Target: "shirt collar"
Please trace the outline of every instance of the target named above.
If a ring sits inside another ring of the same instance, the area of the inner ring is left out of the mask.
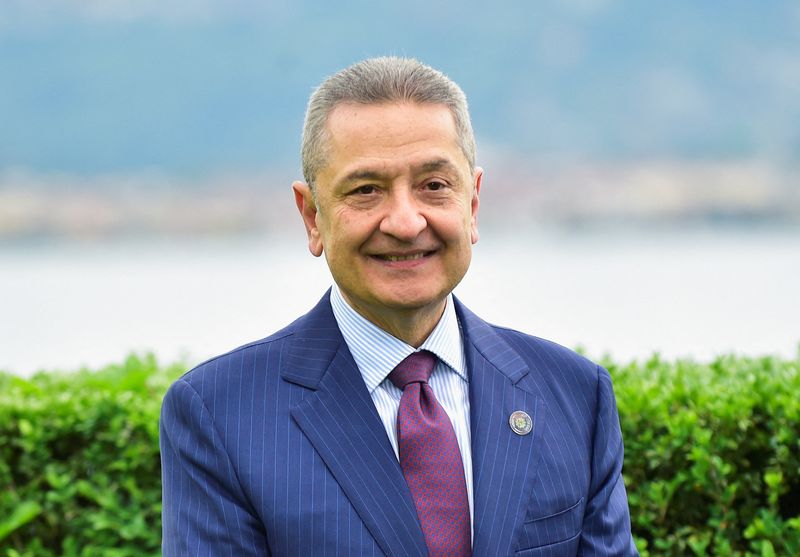
[[[338,287],[334,285],[330,295],[331,304],[336,321],[371,394],[397,365],[410,354],[416,351],[414,347],[393,336],[365,318],[353,309],[344,298]],[[420,348],[431,351],[449,368],[461,377],[464,381],[468,381],[464,359],[463,343],[451,293],[447,298],[444,312],[436,326]]]

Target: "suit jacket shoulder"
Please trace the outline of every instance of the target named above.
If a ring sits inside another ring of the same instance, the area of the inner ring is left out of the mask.
[[[561,401],[565,407],[573,407],[576,392],[585,397],[595,398],[602,376],[608,375],[606,370],[584,356],[557,343],[510,328],[487,323],[457,301],[457,310],[467,334],[468,342],[474,345],[484,357],[489,357],[494,361],[502,361],[504,353],[519,358],[520,378],[525,377],[523,384],[529,385],[531,389],[548,401]],[[589,406],[586,417],[593,420],[594,408]]]

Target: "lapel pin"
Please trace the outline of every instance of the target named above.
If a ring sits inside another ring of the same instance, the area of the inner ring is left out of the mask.
[[[521,436],[526,435],[532,431],[532,420],[526,412],[517,410],[510,415],[509,422],[510,426],[513,432]]]

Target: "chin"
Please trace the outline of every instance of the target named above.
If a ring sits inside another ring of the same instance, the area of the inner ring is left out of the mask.
[[[423,292],[416,290],[413,291],[405,290],[406,291],[389,293],[378,297],[378,303],[393,308],[411,310],[420,309],[441,303],[449,293],[449,290],[445,291],[438,290],[434,292]]]

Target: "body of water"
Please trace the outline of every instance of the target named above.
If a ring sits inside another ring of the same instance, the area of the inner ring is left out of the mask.
[[[534,230],[487,231],[475,249],[472,267],[455,293],[472,309],[490,322],[516,328],[572,347],[583,346],[592,357],[608,353],[619,359],[645,358],[658,350],[663,356],[708,359],[723,353],[796,355],[800,337],[800,233],[795,230],[750,231],[588,232],[567,235]],[[309,255],[301,231],[281,239],[248,239],[174,243],[133,242],[95,245],[54,245],[0,248],[0,368],[25,376],[39,369],[73,369],[119,361],[130,351],[153,351],[165,361],[181,357],[194,363],[273,332],[313,306],[332,281],[324,262]]]

